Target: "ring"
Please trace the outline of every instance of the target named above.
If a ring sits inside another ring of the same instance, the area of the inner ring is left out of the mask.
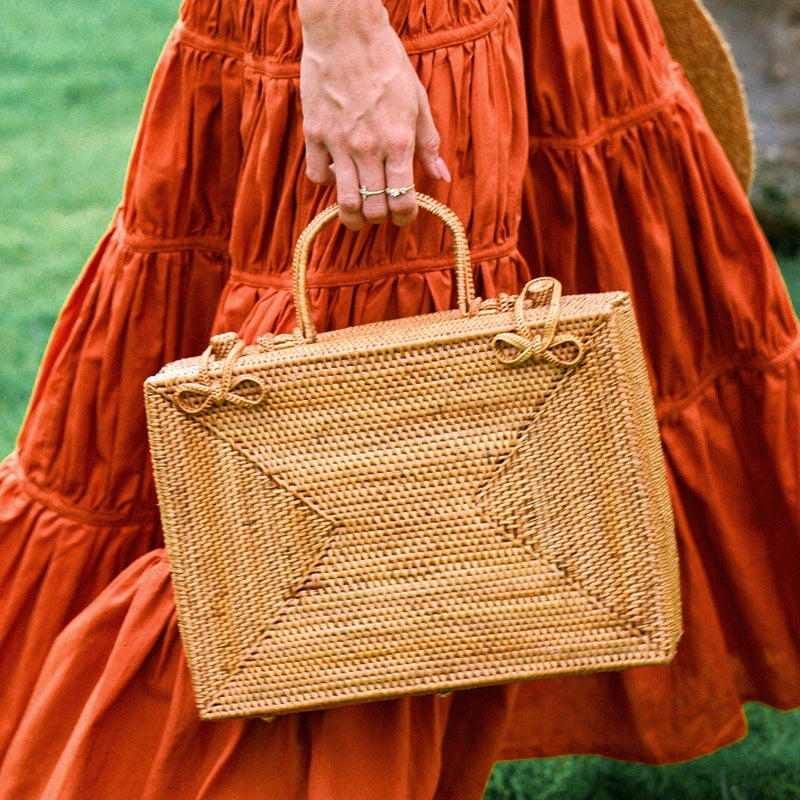
[[[415,184],[412,183],[411,185],[405,187],[393,188],[387,188],[384,190],[387,195],[391,197],[398,197],[404,195],[415,188]]]
[[[366,186],[361,186],[359,189],[359,193],[363,200],[370,196],[384,194],[387,190],[368,190]]]

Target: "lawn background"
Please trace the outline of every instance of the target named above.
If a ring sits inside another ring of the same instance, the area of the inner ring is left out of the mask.
[[[121,195],[125,167],[150,74],[178,10],[173,0],[141,0],[134,4],[80,0],[64,4],[45,0],[0,0],[4,31],[0,49],[0,309],[0,451],[10,452],[46,342],[60,307],[85,260],[108,225]],[[800,798],[800,712],[781,713],[755,705],[747,707],[751,731],[745,741],[690,764],[655,768],[624,764],[593,757],[576,757],[498,765],[487,790],[486,800],[581,800],[703,798],[746,800]],[[796,304],[800,296],[800,253],[778,254]]]

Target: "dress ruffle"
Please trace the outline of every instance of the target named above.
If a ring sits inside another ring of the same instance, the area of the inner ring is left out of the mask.
[[[633,297],[648,362],[674,503],[681,563],[685,633],[673,664],[373,704],[262,721],[198,722],[176,623],[168,563],[161,549],[144,429],[141,382],[167,361],[202,351],[211,332],[234,330],[248,340],[295,326],[289,273],[293,243],[305,224],[332,199],[332,190],[306,180],[298,82],[301,39],[295,11],[279,1],[188,0],[154,76],[133,156],[122,209],[63,311],[44,362],[18,449],[0,472],[1,586],[0,641],[16,658],[0,681],[6,739],[18,729],[0,773],[0,796],[71,798],[113,797],[462,798],[479,797],[493,760],[589,752],[654,763],[691,759],[743,736],[742,701],[760,700],[782,708],[800,705],[800,557],[800,331],[774,261],[730,166],[669,53],[647,0],[549,0],[433,2],[395,0],[386,7],[430,96],[445,161],[455,172],[450,187],[421,177],[417,187],[451,205],[467,224],[479,294],[515,293],[531,276],[553,274],[569,293],[627,289]],[[316,326],[327,329],[452,307],[456,296],[446,234],[436,219],[422,215],[408,230],[384,226],[353,233],[332,225],[317,237],[308,271]]]
[[[152,510],[148,517],[112,522],[88,515],[71,516],[66,508],[53,505],[25,479],[15,456],[11,456],[0,467],[0,527],[3,533],[0,569],[0,649],[3,653],[2,712],[0,716],[0,751],[4,751],[24,710],[37,674],[55,638],[72,618],[90,603],[106,586],[111,578],[140,556],[161,544],[161,530],[157,515]]]
[[[139,559],[105,590],[102,602],[93,606],[99,613],[80,616],[58,637],[41,677],[48,690],[37,689],[16,736],[15,748],[36,748],[46,769],[30,770],[12,758],[6,764],[2,786],[12,785],[17,797],[79,797],[91,786],[99,798],[113,794],[115,800],[153,800],[170,797],[205,798],[348,798],[368,800],[378,796],[391,800],[418,797],[456,798],[447,785],[454,783],[469,796],[479,796],[494,760],[485,747],[455,777],[448,766],[480,736],[470,726],[478,712],[488,723],[507,714],[506,695],[491,688],[460,698],[432,696],[286,716],[270,722],[257,718],[207,722],[197,717],[188,669],[177,629],[169,563],[163,550],[156,550]],[[41,742],[43,724],[48,729],[47,742]],[[56,707],[65,711],[51,716]]]

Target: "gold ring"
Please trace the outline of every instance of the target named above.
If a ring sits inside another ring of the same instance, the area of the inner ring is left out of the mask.
[[[361,186],[359,189],[359,193],[363,200],[370,196],[384,194],[385,190],[368,190],[366,186]]]
[[[398,197],[404,195],[415,188],[415,184],[412,183],[411,185],[405,187],[393,188],[387,188],[384,190],[387,195],[391,197]]]

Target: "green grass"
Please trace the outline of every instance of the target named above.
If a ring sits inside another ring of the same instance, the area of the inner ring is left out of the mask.
[[[793,300],[796,311],[800,312],[800,250],[793,255],[786,253],[778,253],[778,260],[789,292]]]
[[[503,763],[495,766],[484,800],[786,800],[800,798],[800,712],[779,712],[754,703],[747,707],[749,733],[745,739],[714,754],[682,764],[657,767],[623,763],[604,758],[583,756]]]
[[[176,15],[178,3],[171,0],[141,0],[133,5],[80,0],[64,4],[42,0],[5,0],[0,60],[0,307],[0,451],[11,450],[43,350],[59,309],[78,272],[110,220],[121,193],[126,162],[151,70]],[[743,742],[687,764],[663,767],[638,766],[592,757],[575,757],[497,765],[485,800],[585,800],[671,798],[743,800],[800,798],[800,712],[780,713],[754,704],[747,709],[751,732]],[[780,259],[791,293],[800,301],[800,254]]]
[[[3,7],[3,35],[0,42],[0,281],[0,396],[0,452],[12,449],[43,350],[59,309],[78,272],[110,220],[121,195],[126,163],[151,71],[176,16],[178,4],[169,0],[144,0],[131,4],[75,0],[69,3],[40,0],[5,0]]]

